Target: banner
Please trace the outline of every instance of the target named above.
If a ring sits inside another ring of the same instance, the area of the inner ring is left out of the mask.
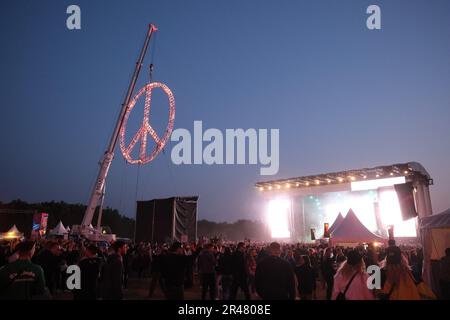
[[[33,216],[33,221],[31,235],[31,239],[34,240],[39,239],[45,236],[47,230],[48,213],[44,213],[40,212],[42,213],[35,213]]]
[[[330,238],[329,227],[329,223],[324,223],[324,234],[323,238]]]

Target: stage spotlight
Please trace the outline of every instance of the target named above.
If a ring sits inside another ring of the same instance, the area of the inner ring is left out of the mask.
[[[289,224],[290,202],[288,199],[275,199],[269,201],[267,211],[267,219],[268,225],[270,229],[272,238],[290,238]]]
[[[395,184],[401,184],[406,182],[405,178],[406,177],[403,176],[399,177],[389,178],[374,180],[359,181],[351,182],[351,191],[376,190],[378,188],[383,187],[387,187],[392,186]]]

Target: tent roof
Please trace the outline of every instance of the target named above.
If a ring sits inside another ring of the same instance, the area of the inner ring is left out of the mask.
[[[18,234],[16,233],[20,234],[21,233],[17,228],[15,224],[7,231],[7,233],[11,233]]]
[[[364,226],[357,217],[351,208],[345,217],[339,225],[334,231],[331,235],[331,240],[334,242],[363,242],[382,241],[387,240],[373,233]]]
[[[16,225],[13,225],[8,231],[4,233],[0,233],[0,239],[13,239],[20,238],[23,236],[23,232],[22,234],[17,228]]]
[[[331,234],[341,223],[344,219],[344,218],[341,212],[339,212],[339,214],[329,229],[329,233]]]
[[[50,234],[53,234],[60,235],[68,233],[61,221],[59,221],[59,222],[55,228],[51,230]]]
[[[420,227],[423,228],[450,228],[450,208],[441,213],[425,217],[420,220]]]

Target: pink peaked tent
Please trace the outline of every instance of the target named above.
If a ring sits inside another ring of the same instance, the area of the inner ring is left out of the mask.
[[[377,235],[373,233],[364,226],[357,217],[351,208],[346,216],[342,221],[335,229],[331,234],[331,240],[333,244],[340,243],[360,243],[364,242],[367,243],[376,241],[385,243],[388,240]]]
[[[339,214],[329,229],[330,234],[334,232],[344,219],[344,218],[340,211]]]

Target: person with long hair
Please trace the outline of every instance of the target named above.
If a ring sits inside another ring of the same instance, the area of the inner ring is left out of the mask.
[[[375,297],[372,291],[368,289],[367,282],[368,277],[362,255],[356,250],[352,250],[347,253],[347,260],[343,263],[336,273],[334,280],[334,284],[332,298],[334,300],[340,299],[351,300],[374,300]]]
[[[322,275],[324,282],[326,285],[326,299],[329,300],[331,299],[333,290],[334,277],[336,273],[336,261],[331,247],[327,247],[325,251],[322,259],[321,268]]]
[[[299,295],[301,300],[311,300],[313,295],[314,286],[316,279],[314,270],[312,267],[310,259],[308,255],[299,255],[297,258],[297,264],[294,270],[297,280],[297,287]]]
[[[389,246],[386,251],[386,258],[382,263],[382,270],[381,274],[382,288],[377,293],[380,299],[387,300],[420,300],[421,297],[414,278],[405,256],[403,256],[399,247],[395,246]]]

